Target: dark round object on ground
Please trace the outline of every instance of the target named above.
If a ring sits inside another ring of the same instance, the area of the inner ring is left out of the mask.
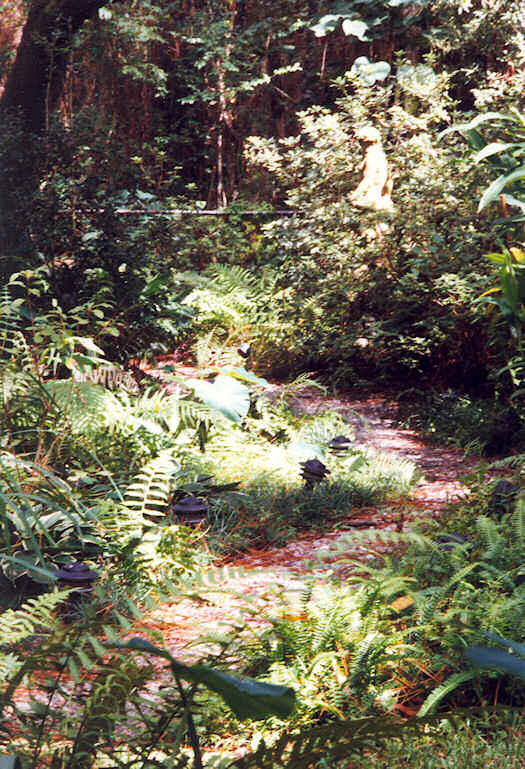
[[[312,488],[316,483],[320,483],[325,477],[332,472],[318,459],[313,459],[300,463],[300,465],[303,469],[301,475],[305,479],[307,488]]]
[[[208,505],[202,499],[192,496],[187,496],[180,500],[181,501],[172,505],[172,510],[181,524],[189,526],[195,526],[201,523],[206,518],[208,510]]]
[[[466,545],[468,550],[471,550],[474,546],[471,540],[463,535],[451,533],[442,535],[436,540],[439,550],[451,551],[455,546]]]
[[[327,443],[330,449],[335,452],[342,452],[346,451],[351,448],[352,444],[351,439],[346,436],[340,435],[333,438]]]
[[[55,576],[64,586],[71,587],[83,587],[87,588],[91,587],[98,577],[98,573],[90,568],[84,563],[79,560],[74,562],[65,564],[59,568],[55,570]]]

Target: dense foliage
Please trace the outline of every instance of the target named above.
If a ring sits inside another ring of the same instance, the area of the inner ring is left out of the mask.
[[[497,706],[523,707],[524,530],[525,358],[525,15],[522,0],[112,0],[0,0],[0,583],[1,755],[16,752],[27,769],[203,765],[203,748],[210,766],[350,767],[382,740],[377,766],[399,759],[389,738],[415,734],[421,745],[455,739],[456,764],[499,765],[497,752],[512,734],[519,767],[521,722]],[[305,529],[350,525],[361,508],[408,498],[420,475],[413,462],[353,445],[342,455],[329,442],[359,426],[357,416],[322,410],[307,417],[297,395],[324,386],[338,389],[390,387],[400,402],[398,418],[440,442],[502,458],[466,479],[471,493],[441,516],[408,531],[350,533],[340,546],[369,548],[368,556],[291,594],[283,593],[255,634],[250,622],[264,607],[240,597],[236,633],[207,639],[210,658],[189,666],[172,657],[144,617],[158,601],[187,598],[210,601],[213,562],[249,548],[283,544]],[[388,205],[359,201],[367,133],[380,138],[388,163]],[[56,591],[57,569],[80,558],[99,575],[95,594]],[[207,511],[197,529],[181,524],[176,505],[191,495]],[[331,472],[321,483],[308,482],[304,461],[323,461]],[[468,725],[453,733],[444,710],[468,710]],[[178,364],[192,365],[192,376],[176,376]],[[263,681],[232,678],[228,669]],[[145,373],[145,361],[155,361],[153,377]],[[266,723],[239,726],[242,717]],[[169,666],[159,686],[159,663]],[[263,376],[285,383],[273,388]]]

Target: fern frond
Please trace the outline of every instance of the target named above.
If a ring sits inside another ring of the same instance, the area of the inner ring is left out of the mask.
[[[512,517],[512,523],[515,542],[518,548],[523,549],[525,548],[525,498],[520,497],[517,502],[514,513]]]
[[[170,396],[169,400],[171,408],[171,412],[168,425],[170,431],[174,433],[182,429],[197,429],[200,423],[204,423],[208,430],[213,423],[219,423],[228,424],[228,421],[215,409],[202,403],[184,398],[179,398],[175,396]]]
[[[73,379],[57,380],[46,382],[43,387],[45,394],[49,396],[53,402],[55,408],[57,423],[61,423],[75,434],[92,434],[104,426],[105,416],[111,409],[107,391],[100,385],[89,382],[78,382]]]
[[[518,454],[510,456],[497,460],[487,465],[487,471],[495,470],[516,469],[525,467],[525,454]]]
[[[102,365],[92,370],[83,372],[75,372],[74,377],[75,381],[102,385],[105,389],[117,390],[123,387],[130,391],[137,392],[138,386],[133,376],[129,372],[114,364]]]
[[[14,653],[9,653],[5,654],[0,651],[0,680],[5,681],[10,679],[13,675],[17,673],[20,668],[21,664],[20,658]]]
[[[470,670],[459,673],[455,673],[448,678],[431,692],[421,707],[418,713],[419,717],[425,716],[431,712],[436,706],[441,701],[452,692],[461,684],[474,679],[479,673],[475,670]]]
[[[435,546],[430,539],[415,531],[408,531],[400,532],[372,528],[368,529],[354,530],[350,533],[346,533],[331,545],[331,552],[342,553],[348,553],[348,547],[370,545],[378,541],[384,544],[394,545],[399,544],[414,544],[421,548],[429,549],[433,549]],[[318,554],[319,558],[323,554]]]
[[[414,461],[383,451],[372,451],[368,450],[363,452],[365,456],[374,461],[370,465],[371,471],[375,477],[382,478],[394,478],[407,485],[413,484],[422,479],[421,471]]]
[[[257,751],[236,760],[230,765],[231,769],[260,769],[264,767],[275,769],[311,769],[319,764],[321,760],[336,763],[357,754],[365,745],[382,740],[403,739],[420,734],[426,726],[440,723],[445,719],[453,720],[455,714],[441,714],[424,718],[400,721],[387,713],[379,716],[338,721],[318,727],[310,727],[297,732],[284,732],[272,746],[267,746],[262,740]],[[480,712],[472,709],[461,714],[473,714]]]
[[[61,622],[56,613],[57,608],[63,603],[68,594],[67,591],[55,591],[30,599],[19,609],[14,610],[9,609],[0,615],[0,646],[13,646],[30,637],[43,631],[52,632],[60,626]]]
[[[445,597],[451,590],[455,586],[460,583],[464,581],[466,576],[476,570],[480,566],[476,561],[475,563],[469,564],[463,567],[452,576],[445,585],[440,588],[442,597]]]
[[[481,538],[482,544],[486,551],[484,555],[485,558],[490,559],[494,556],[498,548],[500,548],[503,543],[503,539],[498,530],[498,526],[496,521],[490,519],[486,516],[478,516],[475,523],[477,529]]]
[[[9,286],[5,285],[1,287],[0,300],[0,358],[2,361],[9,360],[18,349],[22,336],[20,332],[21,326],[20,300],[15,300],[11,297]]]
[[[137,512],[144,516],[159,516],[166,512],[169,500],[173,478],[180,472],[180,466],[170,450],[164,450],[157,457],[146,464],[135,477],[134,481],[126,488],[124,495],[125,504],[132,510]]]

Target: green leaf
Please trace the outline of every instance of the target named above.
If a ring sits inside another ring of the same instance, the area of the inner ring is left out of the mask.
[[[478,163],[493,155],[501,153],[513,148],[520,148],[525,149],[525,143],[512,143],[492,142],[483,147],[483,149],[476,154],[473,159],[475,163]]]
[[[206,381],[194,379],[187,380],[186,384],[194,390],[196,396],[209,406],[216,409],[233,422],[238,423],[247,415],[250,405],[250,393],[246,386],[231,376],[225,375],[219,375],[213,383]]]
[[[341,15],[327,14],[320,19],[318,23],[311,27],[311,29],[317,38],[323,37],[329,32],[333,31],[337,28]]]
[[[482,197],[478,206],[478,213],[482,210],[490,203],[497,199],[505,187],[509,184],[519,179],[525,178],[525,166],[520,166],[520,167],[509,173],[500,176],[487,188]]]
[[[507,120],[513,122],[521,122],[516,116],[495,112],[489,112],[475,117],[470,122],[456,125],[450,127],[441,132],[438,136],[438,140],[447,134],[455,131],[466,132],[475,129],[478,125],[495,120]]]
[[[521,211],[525,212],[525,201],[522,201],[511,195],[505,192],[505,200],[507,204],[511,206],[518,207]]]
[[[295,707],[295,691],[290,688],[257,681],[249,678],[239,679],[204,665],[185,665],[174,658],[167,650],[160,648],[141,638],[134,638],[124,643],[114,644],[109,648],[124,648],[153,654],[168,661],[175,676],[191,682],[202,684],[221,696],[239,720],[250,719],[263,719],[273,715],[282,718],[288,717]]]
[[[472,149],[476,151],[480,151],[483,147],[487,145],[487,142],[481,133],[475,129],[470,130],[466,131],[466,135],[468,142]],[[439,134],[438,139],[440,135]]]
[[[448,678],[431,692],[421,707],[418,713],[418,718],[426,715],[445,697],[457,688],[461,684],[471,680],[474,676],[473,671],[471,670],[459,673],[455,673]]]
[[[87,243],[93,240],[95,240],[99,238],[102,233],[98,230],[94,231],[91,231],[86,233],[82,236],[81,240],[83,243]]]
[[[32,556],[21,554],[17,556],[12,556],[1,554],[0,557],[0,561],[4,560],[17,566],[22,568],[24,572],[44,578],[44,580],[50,582],[55,579],[54,571],[36,566],[31,560]]]
[[[287,444],[287,448],[290,454],[301,459],[312,459],[317,457],[324,458],[326,455],[326,447],[320,444],[310,442],[302,440],[295,440]]]
[[[242,381],[263,387],[268,387],[269,383],[265,378],[259,377],[252,372],[247,371],[243,368],[239,367],[237,368],[228,368],[222,369],[223,373]]]
[[[505,255],[502,253],[489,253],[484,255],[487,258],[493,262],[493,263],[501,265],[501,264],[505,264]]]
[[[205,685],[213,691],[220,695],[239,720],[251,719],[257,720],[266,718],[273,715],[283,718],[287,718],[293,710],[295,705],[295,691],[291,688],[257,681],[249,678],[243,679],[236,678],[203,665],[196,665],[185,669],[184,674],[191,680]]]
[[[93,352],[97,354],[104,355],[104,351],[94,342],[92,338],[88,337],[76,337],[77,342],[89,351]]]

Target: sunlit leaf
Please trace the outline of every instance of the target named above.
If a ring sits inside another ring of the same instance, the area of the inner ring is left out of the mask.
[[[369,25],[365,22],[361,20],[357,20],[345,19],[342,24],[342,28],[345,35],[350,36],[356,37],[360,40],[366,40],[366,34],[369,29]]]
[[[499,197],[505,187],[509,184],[519,179],[525,178],[525,166],[520,166],[520,167],[509,173],[500,176],[487,188],[482,197],[478,206],[478,212],[482,211],[484,208]]]
[[[385,79],[390,74],[391,68],[388,62],[383,61],[375,62],[370,62],[366,56],[361,56],[356,58],[350,71],[355,74],[367,85],[373,85],[376,81]]]
[[[195,379],[187,380],[187,385],[193,389],[196,396],[209,406],[216,409],[233,422],[239,423],[247,415],[250,405],[250,393],[246,386],[231,376],[225,375],[220,375],[212,382]]]

